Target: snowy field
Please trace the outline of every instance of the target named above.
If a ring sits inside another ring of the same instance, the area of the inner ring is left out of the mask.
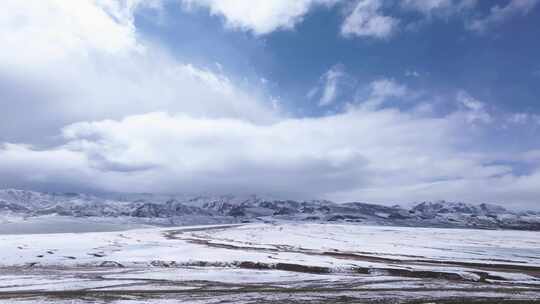
[[[176,303],[180,301],[198,303],[299,303],[307,302],[356,303],[426,303],[430,302],[461,303],[474,299],[491,303],[495,301],[518,300],[525,304],[540,301],[540,236],[538,232],[518,231],[386,227],[337,224],[299,224],[283,223],[138,229],[112,232],[0,235],[0,303]]]

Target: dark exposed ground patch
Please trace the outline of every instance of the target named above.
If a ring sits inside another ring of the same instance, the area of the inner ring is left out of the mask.
[[[220,243],[213,240],[209,240],[182,235],[185,232],[201,231],[206,229],[199,228],[187,230],[172,230],[167,232],[165,236],[170,239],[177,239],[210,247],[234,250],[266,252],[268,253],[283,252],[301,253],[301,254],[330,256],[339,259],[344,259],[387,264],[391,267],[379,268],[373,268],[351,267],[351,270],[358,273],[369,274],[377,271],[381,271],[389,274],[395,276],[418,278],[428,278],[452,280],[472,280],[453,272],[437,271],[413,270],[414,266],[432,266],[463,267],[470,273],[479,276],[478,281],[485,282],[489,280],[505,281],[504,277],[493,275],[487,271],[498,272],[516,272],[540,278],[540,267],[516,264],[463,262],[457,261],[444,261],[423,259],[419,256],[414,256],[414,258],[402,259],[398,259],[371,255],[364,253],[333,251],[325,251],[321,252],[313,250],[288,246],[263,247],[251,246],[240,246]],[[273,264],[246,262],[239,262],[234,265],[241,268],[262,269],[276,269],[289,271],[313,273],[328,273],[333,270],[325,267],[316,267],[297,264],[284,264],[280,266]],[[207,229],[208,230],[229,228],[230,225]],[[392,267],[394,265],[399,267]]]
[[[177,290],[172,289],[154,290],[87,290],[53,291],[9,292],[0,293],[0,299],[45,299],[52,300],[57,299],[68,300],[72,299],[85,300],[92,304],[99,301],[116,300],[124,298],[146,300],[150,303],[152,299],[156,300],[166,298],[181,299],[188,297],[187,299],[195,299],[199,297],[222,297],[226,300],[228,296],[234,297],[229,301],[223,301],[223,303],[235,303],[234,296],[249,297],[255,300],[248,303],[381,303],[423,304],[427,303],[448,304],[526,304],[539,303],[536,299],[524,300],[505,299],[505,294],[519,294],[523,289],[506,290],[502,292],[497,288],[456,288],[409,288],[401,290],[386,288],[361,289],[357,288],[291,288],[257,287],[246,287],[222,289],[216,288],[212,289],[202,288],[187,290],[183,289]],[[436,293],[442,291],[447,292],[451,291],[460,292],[458,296],[449,296],[437,299],[428,297],[422,300],[408,298],[415,293]],[[474,295],[479,292],[490,292],[494,293],[493,297],[478,297]],[[306,296],[316,297],[307,301],[301,299]],[[373,294],[372,300],[368,297]],[[257,297],[262,301],[256,301]],[[396,294],[401,294],[402,298]]]

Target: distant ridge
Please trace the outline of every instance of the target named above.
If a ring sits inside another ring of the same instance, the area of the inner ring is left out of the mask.
[[[355,202],[339,204],[326,200],[279,200],[256,196],[236,196],[232,195],[212,196],[133,194],[118,196],[120,198],[105,198],[82,193],[49,193],[12,189],[0,190],[0,215],[33,217],[46,215],[80,217],[97,217],[116,218],[131,221],[167,225],[220,223],[263,221],[280,221],[349,222],[378,225],[389,225],[431,227],[447,227],[497,229],[540,230],[540,212],[530,211],[511,211],[497,205],[489,204],[472,204],[442,201],[417,203],[410,208],[404,208],[397,205],[391,207],[374,204]]]

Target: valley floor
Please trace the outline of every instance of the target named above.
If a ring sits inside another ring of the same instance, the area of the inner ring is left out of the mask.
[[[540,237],[537,232],[519,231],[386,227],[339,224],[316,224],[282,223],[136,229],[112,232],[0,235],[0,303],[272,303],[512,303],[540,303]]]

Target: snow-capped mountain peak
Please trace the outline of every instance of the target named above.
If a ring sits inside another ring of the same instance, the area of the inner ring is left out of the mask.
[[[340,204],[325,200],[283,200],[254,195],[246,196],[225,195],[217,196],[162,195],[142,194],[111,195],[104,197],[78,193],[49,193],[12,189],[0,190],[0,214],[17,214],[27,216],[52,215],[82,217],[122,217],[145,222],[165,222],[170,224],[187,223],[194,224],[201,223],[232,222],[266,220],[326,221],[332,222],[341,221],[370,224],[415,226],[494,228],[527,229],[540,230],[540,212],[514,212],[497,205],[487,204],[476,205],[459,202],[436,201],[419,203],[408,209],[396,205],[391,207],[367,203],[355,202]]]

